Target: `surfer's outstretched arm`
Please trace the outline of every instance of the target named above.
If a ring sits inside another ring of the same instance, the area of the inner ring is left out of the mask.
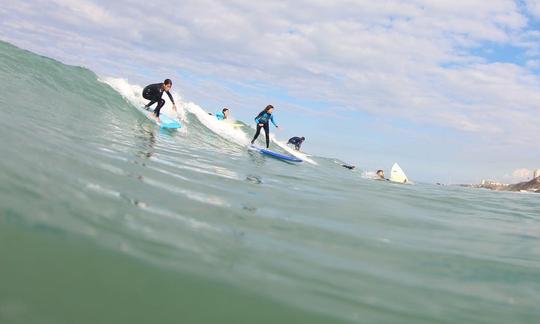
[[[173,105],[173,108],[176,112],[176,107],[173,97],[169,91],[165,91],[167,94],[169,98]]]
[[[278,128],[280,127],[275,123],[273,115],[271,115],[270,118],[270,120],[275,127]]]

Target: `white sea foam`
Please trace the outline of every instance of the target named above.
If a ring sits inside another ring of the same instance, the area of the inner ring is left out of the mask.
[[[189,123],[187,113],[193,114],[203,125],[216,134],[232,142],[242,145],[248,145],[251,141],[242,129],[233,126],[234,120],[229,120],[219,121],[215,116],[211,115],[200,106],[192,102],[185,102],[176,92],[172,92],[176,102],[177,110],[177,116],[185,123]],[[131,84],[126,79],[118,78],[105,78],[99,81],[101,81],[109,85],[123,96],[127,100],[134,105],[138,106],[142,106],[148,102],[142,96],[142,86]],[[318,163],[311,159],[304,153],[294,150],[285,143],[279,140],[271,133],[270,139],[277,145],[290,154],[307,162],[316,165]],[[172,108],[172,103],[164,96],[166,103],[162,110],[162,112],[170,116],[174,116],[174,112]]]
[[[240,129],[233,127],[233,122],[226,120],[219,121],[215,116],[207,114],[209,113],[199,106],[195,104],[190,102],[183,105],[183,108],[188,112],[193,114],[202,124],[213,132],[222,137],[230,141],[237,143],[241,145],[249,145],[249,140],[246,134]]]
[[[99,80],[110,86],[120,94],[127,100],[134,105],[140,107],[146,104],[149,101],[142,97],[142,93],[143,87],[135,84],[130,84],[127,79],[119,78],[113,78],[107,77]],[[185,105],[178,93],[171,91],[171,93],[175,99],[177,110],[176,114],[172,108],[172,103],[167,96],[163,96],[166,102],[161,112],[169,116],[176,116],[185,123],[188,123],[184,107]]]
[[[177,108],[177,116],[185,123],[190,123],[186,113],[191,113],[205,126],[210,130],[220,136],[230,141],[243,145],[249,144],[249,140],[246,135],[242,130],[232,126],[233,122],[229,121],[218,121],[215,116],[209,115],[203,108],[192,102],[186,102],[182,100],[182,97],[175,92],[172,92]],[[126,79],[118,78],[104,78],[101,81],[109,85],[118,92],[131,103],[137,106],[141,106],[147,103],[147,100],[142,97],[142,86],[131,84]],[[166,105],[162,108],[162,112],[170,116],[176,115],[172,108],[172,104],[166,96],[162,96],[166,101]]]
[[[318,163],[308,157],[308,155],[294,149],[290,147],[284,142],[278,140],[275,136],[275,135],[271,134],[270,139],[277,145],[286,151],[290,154],[296,157],[301,159],[306,162],[316,165],[318,165]]]

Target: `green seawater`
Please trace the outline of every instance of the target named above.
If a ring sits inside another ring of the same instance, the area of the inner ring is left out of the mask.
[[[247,150],[245,146],[215,132],[192,113],[186,111],[183,131],[161,131],[134,108],[133,104],[87,69],[65,65],[0,42],[0,323],[540,323],[540,195],[492,192],[421,184],[402,185],[373,181],[339,166],[338,160],[312,156],[317,164],[291,165]]]

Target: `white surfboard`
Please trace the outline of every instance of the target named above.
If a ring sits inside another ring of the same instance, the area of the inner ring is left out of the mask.
[[[401,168],[397,163],[394,163],[391,170],[390,181],[400,183],[409,183],[409,180],[406,175]]]

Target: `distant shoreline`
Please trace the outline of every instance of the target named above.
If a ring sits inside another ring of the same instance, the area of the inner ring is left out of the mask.
[[[498,191],[523,192],[540,193],[540,177],[527,181],[515,184],[500,184],[496,183],[476,184],[465,184],[459,185],[463,187],[476,188],[480,188]]]

